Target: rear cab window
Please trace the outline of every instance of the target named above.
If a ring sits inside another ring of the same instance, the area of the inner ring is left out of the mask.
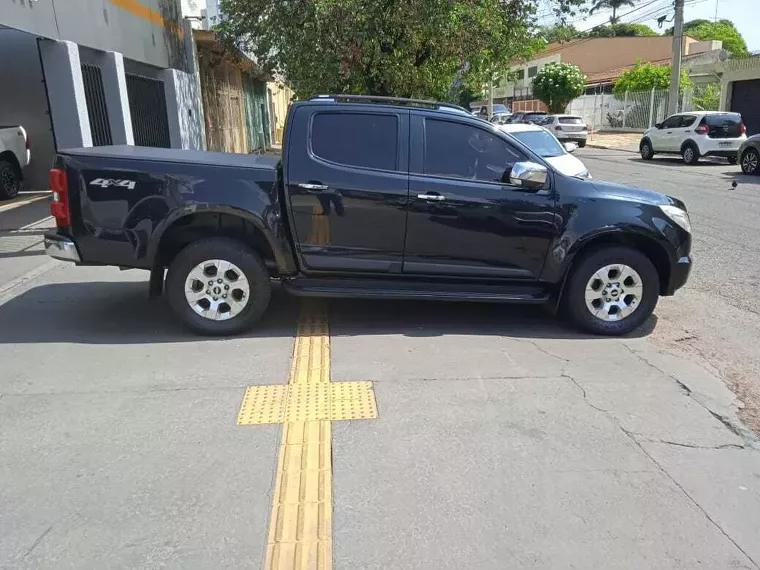
[[[329,162],[347,166],[392,171],[398,170],[398,116],[389,114],[375,113],[318,112],[312,117],[311,134],[311,152],[316,157]]]

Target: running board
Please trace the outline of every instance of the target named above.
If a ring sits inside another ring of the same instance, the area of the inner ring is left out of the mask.
[[[549,300],[551,293],[542,287],[533,285],[494,285],[396,281],[389,280],[329,278],[297,278],[282,281],[283,288],[295,296],[314,297],[437,300],[487,302],[543,303]]]

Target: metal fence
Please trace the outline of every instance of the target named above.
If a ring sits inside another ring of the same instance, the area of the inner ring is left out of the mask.
[[[168,121],[166,101],[163,81],[135,74],[126,73],[127,90],[135,145],[167,148],[171,146]]]
[[[627,92],[621,95],[607,94],[584,95],[574,100],[568,105],[567,113],[582,117],[591,130],[615,130],[641,132],[666,118],[668,114],[669,94],[667,90],[652,90],[647,91]],[[720,84],[713,83],[687,88],[679,97],[677,112],[709,110],[718,110],[721,96]]]
[[[112,144],[112,136],[108,116],[101,69],[96,65],[88,63],[82,63],[81,68],[90,128],[93,146],[103,146]]]

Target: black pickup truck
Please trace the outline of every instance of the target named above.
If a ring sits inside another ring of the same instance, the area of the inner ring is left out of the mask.
[[[660,295],[671,295],[686,282],[690,269],[691,227],[683,202],[658,193],[561,174],[536,153],[505,132],[456,106],[425,101],[343,96],[322,96],[291,104],[281,159],[274,157],[121,146],[74,149],[59,152],[50,177],[54,198],[50,208],[58,227],[44,238],[48,255],[86,265],[109,265],[150,270],[151,293],[165,292],[176,315],[193,331],[211,335],[235,334],[250,328],[267,308],[274,278],[290,293],[303,296],[505,302],[548,304],[588,331],[600,334],[625,334],[643,323],[653,311]]]

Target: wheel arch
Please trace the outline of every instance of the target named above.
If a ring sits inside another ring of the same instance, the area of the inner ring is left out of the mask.
[[[569,261],[565,270],[557,301],[558,307],[561,302],[568,282],[574,271],[586,257],[597,251],[606,247],[629,247],[643,253],[654,265],[659,278],[659,295],[666,294],[671,277],[671,268],[672,260],[665,247],[652,237],[640,233],[619,231],[599,234],[592,236],[578,244]]]
[[[680,148],[680,152],[683,153],[683,151],[688,147],[686,146],[691,146],[696,149],[698,155],[701,155],[701,152],[697,143],[697,142],[690,138],[683,142]]]
[[[228,237],[239,241],[249,246],[257,252],[273,273],[288,274],[294,271],[292,256],[283,246],[284,239],[274,235],[266,226],[263,220],[248,212],[229,207],[219,208],[207,208],[199,211],[191,206],[174,211],[155,232],[149,248],[149,257],[152,261],[154,268],[163,268],[168,266],[174,258],[184,247],[197,240],[209,237]]]
[[[5,160],[9,162],[15,169],[18,175],[20,180],[23,180],[23,171],[17,157],[14,152],[7,150],[0,153],[0,160]]]

